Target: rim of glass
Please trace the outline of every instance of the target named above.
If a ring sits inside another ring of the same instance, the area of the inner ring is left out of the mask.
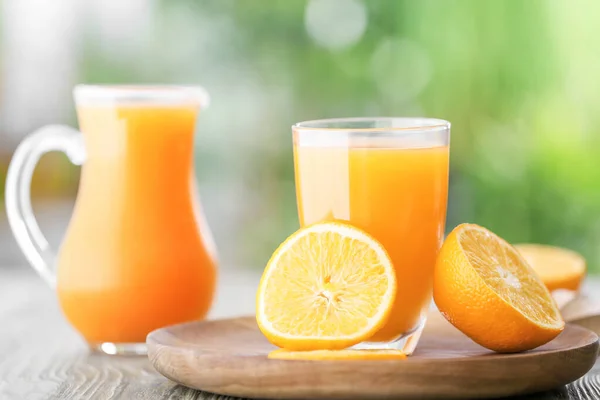
[[[208,93],[202,86],[196,85],[180,85],[158,84],[136,85],[138,84],[77,84],[73,91],[75,102],[110,103],[121,102],[132,103],[169,104],[196,103],[202,108],[206,108],[210,103],[210,97]]]
[[[451,126],[450,122],[442,119],[422,117],[353,117],[349,118],[334,118],[303,121],[297,123],[292,126],[293,131],[321,131],[344,132],[388,132],[392,131],[407,132],[415,132],[449,130]],[[381,123],[385,126],[361,127],[353,127],[350,125],[363,122],[372,122],[376,125],[377,123]],[[394,122],[400,122],[400,126],[394,126]],[[349,123],[347,127],[343,126],[344,123]],[[389,122],[389,127],[384,124]],[[409,121],[414,121],[414,123],[409,123]]]

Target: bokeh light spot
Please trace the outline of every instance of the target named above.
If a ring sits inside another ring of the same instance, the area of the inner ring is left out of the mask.
[[[307,32],[318,45],[331,50],[341,50],[351,46],[358,42],[365,32],[367,24],[367,11],[362,1],[358,0],[310,0],[305,11],[305,24]]]
[[[383,39],[376,48],[371,57],[371,70],[372,78],[377,85],[381,93],[396,101],[404,101],[412,99],[419,95],[431,80],[433,68],[430,58],[425,49],[414,41],[406,39]]]

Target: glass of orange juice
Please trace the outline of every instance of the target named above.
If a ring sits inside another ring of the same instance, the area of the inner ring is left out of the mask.
[[[450,123],[444,120],[420,118],[349,118],[301,122],[293,126],[295,175],[298,211],[301,226],[332,220],[343,221],[362,229],[373,236],[385,247],[393,262],[397,277],[397,294],[392,312],[387,324],[367,342],[360,344],[358,348],[395,348],[410,354],[414,351],[425,324],[432,297],[432,283],[435,260],[443,239],[446,215],[449,169],[449,151]]]
[[[202,318],[207,314],[213,298],[216,276],[216,256],[210,232],[204,221],[197,194],[193,165],[193,147],[196,120],[199,110],[207,105],[207,93],[199,87],[155,86],[98,86],[80,85],[73,90],[81,132],[65,126],[47,126],[30,135],[20,144],[10,164],[6,184],[6,207],[13,233],[29,262],[51,286],[56,288],[63,313],[93,349],[110,354],[136,354],[145,352],[145,338],[150,331],[163,326]],[[34,167],[41,155],[50,151],[63,151],[76,164],[82,165],[78,194],[72,218],[58,254],[49,247],[33,216],[29,195],[29,187]]]

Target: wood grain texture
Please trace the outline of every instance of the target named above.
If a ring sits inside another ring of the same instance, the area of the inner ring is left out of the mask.
[[[8,270],[0,268],[0,400],[71,399],[75,400],[150,399],[227,399],[227,397],[201,392],[178,385],[168,380],[156,372],[146,357],[117,357],[90,353],[85,343],[69,325],[61,314],[54,294],[34,273],[25,267],[21,270]],[[239,311],[247,313],[253,309],[254,289],[258,278],[243,271],[222,271],[223,276],[229,283],[218,288],[220,296],[214,308],[218,315],[237,315]],[[231,293],[250,306],[245,310],[244,305],[233,307]]]
[[[387,399],[496,397],[544,391],[567,384],[581,377],[593,367],[598,350],[598,335],[575,325],[568,325],[563,333],[553,341],[537,349],[523,353],[506,355],[497,354],[483,348],[471,341],[435,312],[430,317],[415,354],[406,360],[382,361],[296,361],[267,359],[266,354],[275,349],[258,330],[254,317],[250,317],[190,323],[160,329],[148,335],[149,358],[156,369],[164,375],[187,386],[222,394],[246,397],[319,399],[324,398],[348,399],[375,398]]]
[[[66,322],[60,312],[54,295],[28,267],[10,269],[0,266],[0,400],[6,400],[113,399],[134,399],[138,400],[165,399],[233,400],[233,397],[221,396],[186,388],[173,383],[156,372],[146,358],[125,358],[90,354],[85,344]],[[221,273],[217,302],[213,310],[212,317],[227,317],[250,313],[254,307],[254,293],[259,277],[244,270],[224,270]],[[600,364],[596,365],[583,379],[564,387],[543,393],[510,399],[563,400],[567,399],[586,400],[600,399]],[[600,283],[593,286],[600,289]]]

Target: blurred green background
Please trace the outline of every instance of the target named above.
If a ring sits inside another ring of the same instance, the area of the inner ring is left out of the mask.
[[[290,125],[302,120],[332,117],[363,116],[431,116],[452,121],[450,198],[447,231],[462,221],[484,225],[512,242],[537,242],[569,247],[586,255],[591,271],[600,272],[600,45],[600,1],[520,0],[492,1],[470,0],[227,0],[181,1],[59,0],[55,2],[4,0],[1,10],[0,127],[0,181],[17,143],[31,130],[53,121],[76,125],[70,88],[77,83],[183,83],[204,85],[213,97],[211,107],[199,117],[196,165],[202,200],[224,264],[261,269],[277,244],[297,228]],[[49,233],[58,243],[77,189],[78,170],[61,155],[45,157],[33,183],[34,202]],[[5,216],[0,216],[3,264],[25,263],[8,231]]]

